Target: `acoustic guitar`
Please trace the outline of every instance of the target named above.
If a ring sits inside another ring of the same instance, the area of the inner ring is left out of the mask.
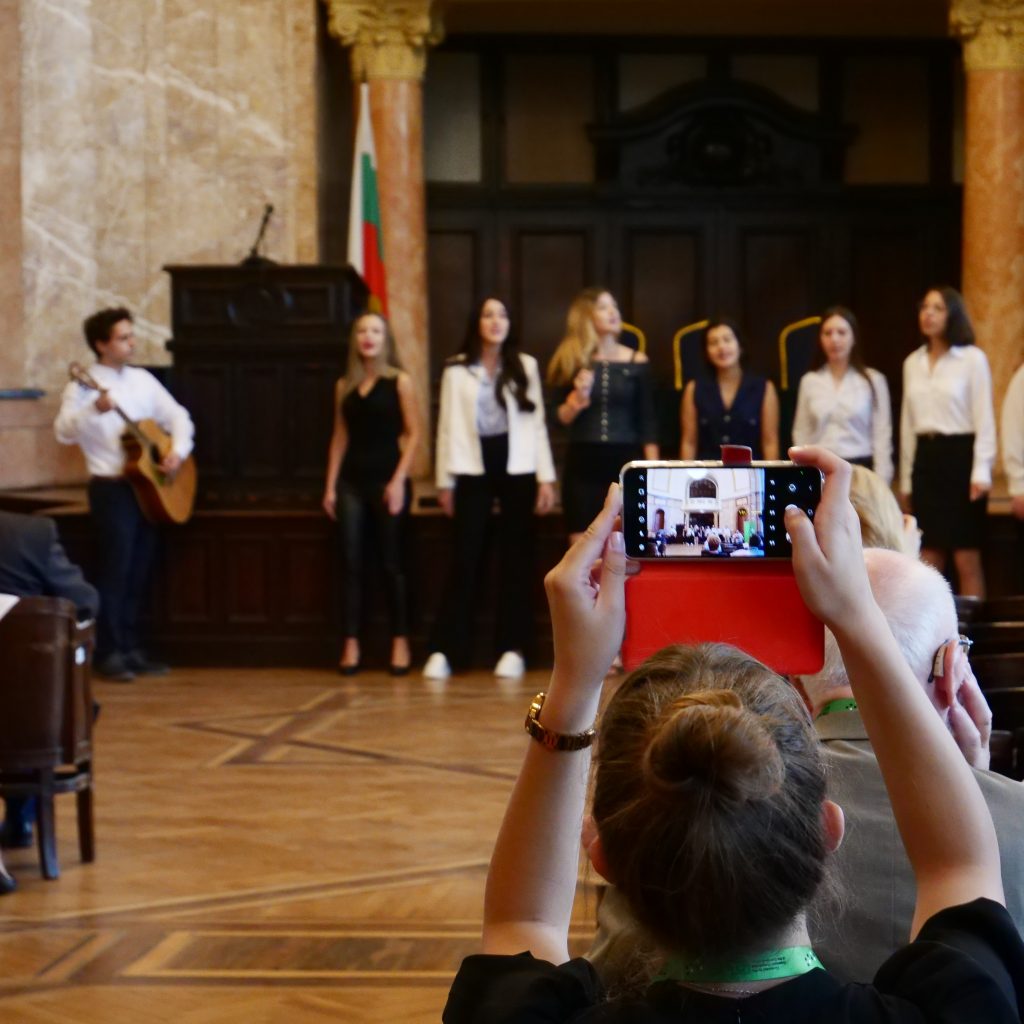
[[[121,440],[126,456],[124,474],[132,487],[143,514],[153,523],[184,523],[191,517],[194,505],[197,481],[196,467],[192,456],[187,457],[172,477],[159,469],[163,458],[172,450],[172,437],[153,419],[132,420],[115,402],[113,410],[123,419],[126,428]],[[69,368],[70,377],[84,387],[101,392],[105,391],[79,363],[72,363]]]

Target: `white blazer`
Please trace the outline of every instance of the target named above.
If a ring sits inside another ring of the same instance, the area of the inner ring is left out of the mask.
[[[456,475],[481,476],[484,472],[482,448],[477,426],[477,406],[480,382],[476,369],[463,362],[450,363],[444,370],[441,381],[435,465],[436,482],[439,489],[454,488]],[[527,378],[527,396],[536,406],[532,412],[522,411],[507,387],[503,395],[508,417],[508,450],[507,472],[511,474],[535,473],[539,482],[554,482],[556,478],[545,418],[543,397],[537,361],[531,355],[519,354]]]

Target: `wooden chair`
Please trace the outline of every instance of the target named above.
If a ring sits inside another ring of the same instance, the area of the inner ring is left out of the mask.
[[[1024,595],[1013,595],[996,598],[988,598],[984,600],[976,618],[981,621],[999,621],[1024,622]],[[964,598],[957,598],[958,602]],[[971,600],[979,600],[975,598]]]
[[[966,627],[975,622],[986,620],[985,603],[981,598],[971,595],[953,595],[958,618],[961,628],[961,632],[967,632]],[[1005,616],[988,616],[988,618],[1002,618]]]
[[[630,323],[622,321],[622,334],[619,339],[623,344],[636,349],[642,353],[646,353],[647,349],[647,341],[645,333],[638,327]]]
[[[0,623],[0,797],[36,797],[38,849],[44,878],[59,878],[55,830],[54,795],[66,792],[76,792],[80,855],[84,863],[95,860],[92,789],[92,724],[94,716],[90,675],[93,640],[93,624],[77,624],[74,604],[62,598],[34,597],[21,599]]]
[[[968,622],[968,634],[973,642],[972,653],[972,665],[976,657],[1003,654],[1024,655],[1024,621],[975,621]]]

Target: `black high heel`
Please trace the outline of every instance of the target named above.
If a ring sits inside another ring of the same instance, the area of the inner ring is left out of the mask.
[[[355,662],[357,663],[346,665],[339,663],[337,671],[340,675],[348,677],[354,676],[359,673],[361,666],[359,661]]]
[[[17,889],[17,883],[15,879],[3,869],[0,869],[0,895],[7,894]]]
[[[411,668],[411,664],[401,665],[397,665],[392,662],[389,666],[389,674],[394,677],[401,677],[409,675]]]

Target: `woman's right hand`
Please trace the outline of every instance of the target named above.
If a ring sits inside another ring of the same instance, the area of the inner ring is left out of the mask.
[[[437,494],[438,502],[444,514],[451,519],[454,515],[454,490],[451,488],[443,488],[438,490]]]
[[[322,506],[327,515],[333,520],[337,520],[336,511],[336,494],[332,491],[325,491],[322,501]]]

